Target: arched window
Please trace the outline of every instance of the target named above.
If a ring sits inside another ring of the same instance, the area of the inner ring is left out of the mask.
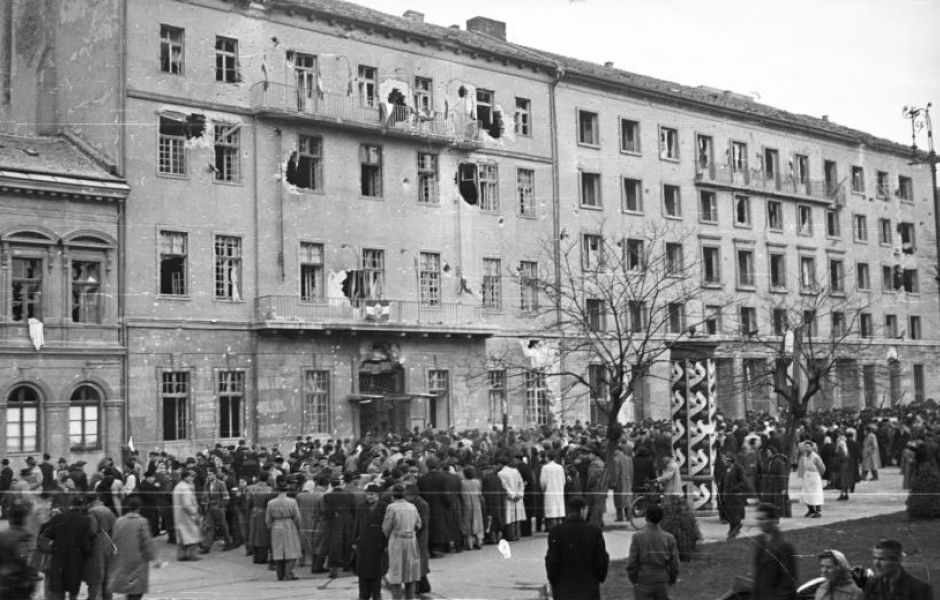
[[[6,449],[7,453],[32,452],[38,451],[38,421],[40,397],[36,389],[27,385],[20,385],[13,389],[7,399],[7,414]]]
[[[74,450],[91,450],[100,448],[99,437],[100,409],[100,395],[97,389],[89,385],[81,385],[74,390],[70,399],[69,414],[69,439],[70,447]]]

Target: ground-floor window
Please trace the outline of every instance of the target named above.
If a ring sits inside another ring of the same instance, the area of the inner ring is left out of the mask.
[[[69,439],[70,447],[74,450],[92,450],[100,448],[100,442],[99,433],[101,396],[96,388],[90,385],[81,385],[74,390],[71,396],[69,410]]]
[[[13,389],[7,399],[6,418],[7,416],[6,449],[7,453],[18,452],[38,452],[38,418],[40,402],[40,395],[33,387],[26,385],[20,385]]]
[[[243,433],[243,421],[245,382],[245,371],[218,371],[219,434],[220,438],[228,438],[241,437]]]
[[[527,423],[538,424],[551,424],[551,417],[549,399],[549,392],[544,371],[538,370],[528,370],[524,374],[525,419]]]
[[[304,409],[305,431],[312,433],[326,433],[330,431],[329,418],[330,396],[329,372],[320,370],[308,370],[305,375],[304,394]]]
[[[162,380],[161,396],[162,410],[163,440],[169,442],[188,438],[188,404],[190,384],[188,371],[168,371],[161,374]]]

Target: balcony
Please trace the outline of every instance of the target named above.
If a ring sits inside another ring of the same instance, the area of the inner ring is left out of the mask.
[[[778,196],[803,200],[812,200],[838,206],[845,205],[845,192],[841,184],[833,185],[828,182],[820,180],[801,179],[794,174],[769,174],[762,169],[750,168],[746,165],[721,165],[713,163],[696,165],[695,184],[711,186],[749,193],[760,193],[765,195]]]
[[[473,148],[481,146],[478,123],[467,116],[454,113],[446,115],[438,114],[421,114],[406,106],[389,105],[376,101],[374,106],[363,105],[358,96],[327,92],[310,94],[294,85],[269,82],[258,82],[251,87],[251,108],[255,115],[299,120],[323,125],[350,127],[405,138],[417,138],[424,141],[458,145]]]
[[[422,334],[489,336],[497,329],[496,325],[485,321],[484,312],[479,306],[445,302],[430,306],[417,301],[408,300],[352,301],[345,298],[337,298],[304,300],[297,296],[260,296],[257,302],[257,329],[341,330],[413,333]]]

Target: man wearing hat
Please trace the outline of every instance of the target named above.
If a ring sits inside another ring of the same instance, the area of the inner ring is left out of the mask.
[[[361,515],[357,520],[353,547],[355,552],[355,571],[358,577],[359,600],[381,600],[381,579],[385,572],[383,561],[386,545],[386,538],[382,528],[386,509],[389,503],[389,499],[379,499],[384,488],[376,484],[369,484],[365,489],[365,503],[361,509]]]
[[[605,465],[600,456],[600,451],[597,445],[593,443],[589,443],[582,448],[586,456],[587,466],[587,474],[585,492],[586,497],[589,503],[589,512],[588,519],[590,523],[603,529],[603,518],[606,506],[608,490],[604,475]]]
[[[265,522],[270,531],[272,559],[275,563],[278,580],[296,580],[297,576],[293,573],[296,561],[302,556],[299,536],[300,522],[300,513],[296,500],[287,496],[288,486],[287,480],[283,477],[277,480],[277,496],[269,501],[266,508]]]
[[[330,578],[338,578],[340,569],[349,570],[353,559],[352,548],[355,526],[356,503],[355,496],[344,487],[342,479],[335,477],[331,480],[331,490],[323,496],[324,523],[326,534],[327,560]]]
[[[200,559],[193,554],[201,539],[200,519],[194,484],[195,474],[188,470],[183,472],[180,481],[173,490],[173,517],[176,533],[176,539],[178,547],[177,557],[178,561],[194,561]]]
[[[728,540],[734,539],[740,533],[745,515],[746,500],[749,487],[746,475],[742,466],[737,462],[735,454],[727,453],[722,456],[724,473],[720,488],[720,500],[722,507],[722,515],[729,524],[729,528],[727,536]]]
[[[755,538],[754,570],[752,594],[754,598],[771,598],[783,600],[796,600],[797,566],[793,545],[785,541],[779,528],[779,511],[775,505],[765,503],[758,506],[757,519],[761,534]]]
[[[389,569],[386,576],[393,589],[393,598],[401,598],[403,587],[405,598],[413,598],[418,583],[422,577],[421,561],[417,541],[417,531],[423,526],[417,508],[405,499],[405,489],[400,483],[392,487],[393,500],[384,513],[382,531],[388,538]]]

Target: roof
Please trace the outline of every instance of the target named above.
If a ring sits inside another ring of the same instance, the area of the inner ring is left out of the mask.
[[[123,183],[123,180],[111,174],[75,144],[63,136],[36,136],[0,134],[0,170],[26,172],[33,174],[45,174],[73,179],[92,180],[100,182]]]
[[[516,44],[484,34],[410,20],[340,0],[273,0],[270,5],[308,10],[331,17],[389,29],[442,43],[461,46],[470,49],[522,61],[570,76],[578,76],[591,83],[622,86],[639,94],[651,94],[701,108],[735,113],[746,119],[755,119],[779,126],[789,126],[851,144],[862,144],[887,152],[909,156],[912,151],[909,146],[841,125],[826,119],[794,113],[757,102],[749,97],[702,86],[688,86]]]

